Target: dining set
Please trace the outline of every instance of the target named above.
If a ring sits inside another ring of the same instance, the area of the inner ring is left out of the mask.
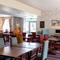
[[[15,59],[14,60],[18,59],[23,60],[22,58],[24,57],[22,57],[25,53],[27,57],[27,60],[30,60],[31,59],[32,51],[36,50],[34,51],[36,51],[35,54],[36,52],[35,57],[37,55],[38,51],[38,49],[41,45],[38,43],[27,42],[23,42],[23,43],[12,45],[14,46],[9,46],[1,48],[0,49],[0,56],[3,56],[3,58],[6,57],[11,59],[11,60]],[[34,58],[34,57],[33,56],[33,58]]]
[[[47,39],[50,41],[50,42],[49,46],[50,44],[50,49],[49,53],[54,55],[57,54],[53,52],[53,50],[57,50],[60,49],[60,37],[59,39],[60,35],[60,34],[52,34],[54,35],[50,35],[52,36]]]
[[[2,46],[2,47],[0,47],[0,60],[1,58],[4,60],[5,59],[6,60],[6,59],[9,60],[10,59],[10,60],[37,60],[38,51],[40,53],[39,51],[42,46],[41,58],[42,58],[42,60],[43,60],[47,58],[47,54],[48,54],[48,44],[49,44],[49,40],[47,39],[48,37],[47,37],[48,35],[46,34],[44,35],[45,38],[44,38],[44,41],[42,41],[43,43],[41,43],[42,36],[40,40],[40,37],[42,34],[39,35],[34,34],[34,36],[35,38],[33,38],[33,36],[30,35],[28,35],[28,37],[25,36],[23,36],[24,39],[28,39],[28,41],[27,42],[23,41],[22,43],[17,43],[17,37],[11,33],[8,33],[6,34],[5,32],[4,34],[6,36],[7,35],[7,36],[11,36],[11,39],[10,39],[10,46],[8,46],[6,47],[4,46],[4,40],[0,38],[0,46]],[[38,38],[40,41],[39,42],[36,42]],[[31,40],[34,40],[34,41],[31,41]],[[1,40],[3,41],[1,42]],[[29,39],[32,38],[32,39]],[[36,38],[37,37],[37,38]],[[30,40],[30,41],[29,40]],[[2,44],[1,44],[2,43]],[[2,57],[3,57],[3,58]]]
[[[42,60],[46,59],[47,58],[48,50],[48,46],[49,42],[48,44],[49,41],[48,40],[44,41],[43,45],[37,42],[27,42],[17,43],[17,41],[16,37],[11,37],[11,38],[10,42],[11,40],[10,44],[11,42],[10,46],[5,47],[4,45],[4,41],[3,38],[0,38],[0,59],[3,60],[10,60],[8,59],[13,60],[37,60],[37,55],[40,55],[38,54],[39,52],[41,55]],[[42,45],[42,52],[40,53],[39,51],[39,50]]]

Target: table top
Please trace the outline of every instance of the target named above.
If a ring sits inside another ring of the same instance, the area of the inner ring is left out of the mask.
[[[40,47],[42,45],[40,43],[36,43],[28,42],[24,42],[19,44],[14,45],[14,47],[19,47],[22,48],[20,47],[25,48],[35,49]]]
[[[53,41],[60,41],[60,39],[54,37],[50,37],[49,39],[48,37],[48,40]]]
[[[60,36],[60,34],[52,34],[54,35],[50,35],[53,36]]]
[[[12,57],[17,58],[15,57],[21,56],[21,55],[26,53],[32,51],[32,49],[24,48],[12,47],[3,47],[5,48],[0,48],[0,55]]]
[[[32,37],[24,37],[23,35],[23,38],[28,39]]]

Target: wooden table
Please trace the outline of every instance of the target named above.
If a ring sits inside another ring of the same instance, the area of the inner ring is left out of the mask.
[[[49,53],[52,54],[56,55],[55,54],[53,51],[52,47],[52,43],[54,43],[55,41],[55,43],[60,41],[60,39],[54,37],[51,37],[47,39],[50,41],[50,49]]]
[[[1,33],[5,36],[15,36],[15,37],[17,36],[13,33]]]
[[[60,39],[54,37],[50,37],[49,39],[48,37],[48,40],[58,42],[56,41],[60,41]]]
[[[23,48],[21,47],[26,48],[35,49],[41,47],[39,46],[43,46],[39,43],[35,43],[29,42],[25,42],[21,43],[13,46],[16,47]]]
[[[23,40],[27,39],[28,43],[29,42],[31,38],[32,41],[32,38],[28,36],[29,37],[24,37],[23,35]]]
[[[40,48],[40,46],[42,46],[40,43],[24,42],[20,44],[14,45],[14,47],[18,47],[18,48],[27,48],[27,49],[32,49],[32,51],[30,52],[30,55],[29,58],[31,58],[33,54],[36,56],[37,59],[37,53],[38,53],[38,49]],[[36,51],[35,54],[34,54],[34,51]],[[36,54],[36,55],[35,54]],[[29,59],[28,60],[29,60]]]
[[[54,37],[59,37],[60,35],[60,34],[54,34],[50,36]]]
[[[11,47],[3,47],[5,48],[0,48],[0,55],[5,56],[16,59],[17,57],[22,55],[26,53],[30,53],[28,52],[32,51],[32,49],[24,48]]]
[[[4,41],[10,41],[11,36],[12,37],[16,37],[16,35],[12,33],[2,33],[4,37]]]
[[[41,45],[38,43],[25,42],[23,42],[23,43],[15,45],[12,47],[8,47],[0,48],[0,55],[10,57],[16,59],[19,55],[21,57],[23,54],[28,53],[28,60],[30,59],[31,55],[30,56],[32,50],[33,51],[35,49],[39,48]]]

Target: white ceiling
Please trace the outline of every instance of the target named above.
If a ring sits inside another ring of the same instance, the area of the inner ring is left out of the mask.
[[[33,7],[43,10],[53,10],[57,8],[58,9],[60,9],[60,0],[16,0],[21,2],[27,4]]]
[[[20,17],[24,18],[22,17],[36,17],[36,15],[32,14],[31,14],[27,12],[22,11],[11,8],[1,5],[0,6],[0,17],[8,17],[13,16]]]

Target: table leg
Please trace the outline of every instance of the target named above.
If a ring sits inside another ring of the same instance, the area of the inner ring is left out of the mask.
[[[36,54],[36,59],[34,60],[37,60],[38,50],[38,48]]]
[[[31,55],[32,51],[28,52],[28,59],[26,60],[30,60],[31,59]]]
[[[20,60],[22,60],[22,54],[20,57]]]

